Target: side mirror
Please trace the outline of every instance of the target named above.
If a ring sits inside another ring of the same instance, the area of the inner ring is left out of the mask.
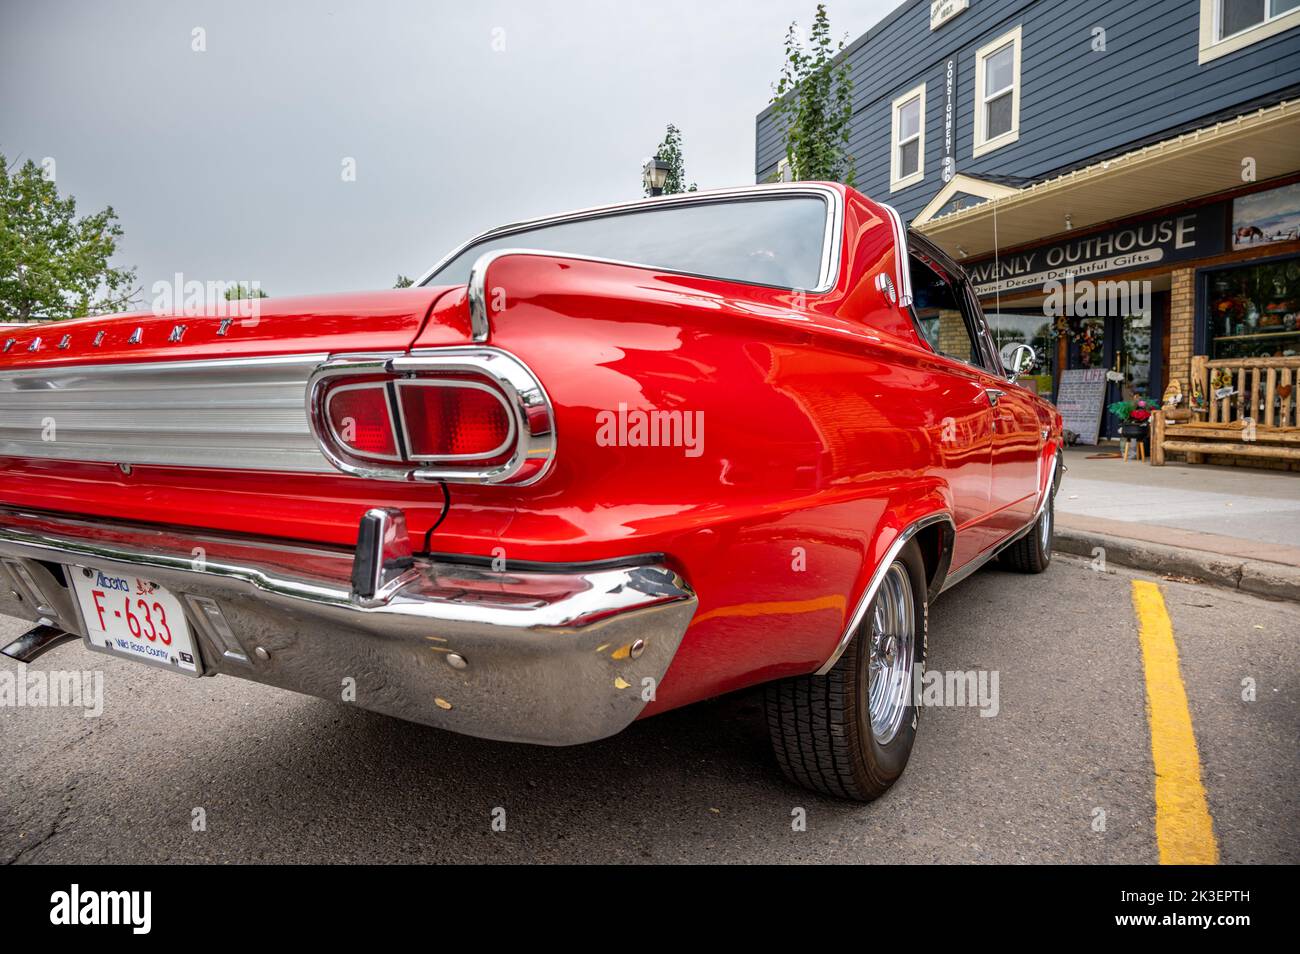
[[[1014,346],[1003,358],[1004,369],[1009,381],[1014,382],[1023,374],[1030,370],[1037,363],[1037,356],[1032,346],[1021,343]]]

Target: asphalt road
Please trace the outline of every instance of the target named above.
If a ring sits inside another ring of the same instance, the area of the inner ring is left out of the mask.
[[[807,793],[781,779],[769,752],[759,693],[743,693],[641,722],[614,739],[579,748],[545,749],[470,739],[226,677],[192,680],[64,645],[39,659],[33,669],[102,669],[104,712],[96,719],[70,708],[0,708],[0,859],[7,863],[70,862],[994,862],[1154,863],[1157,859],[1153,767],[1141,651],[1128,571],[1097,572],[1083,561],[1059,556],[1045,575],[1031,578],[987,569],[946,594],[931,609],[931,669],[998,671],[998,713],[987,718],[975,707],[926,708],[910,768],[889,795],[870,805],[844,803]],[[1239,863],[1300,862],[1300,608],[1225,590],[1158,580],[1174,630],[1220,860]],[[0,617],[0,639],[19,634],[27,624]],[[1254,680],[1256,700],[1243,701],[1243,680]],[[806,831],[793,830],[800,808],[806,813]]]

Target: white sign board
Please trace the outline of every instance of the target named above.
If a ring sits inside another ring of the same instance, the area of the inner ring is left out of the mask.
[[[1064,427],[1077,433],[1081,444],[1096,445],[1098,442],[1107,386],[1106,370],[1101,368],[1066,370],[1061,373],[1055,404],[1062,415]]]
[[[969,0],[932,0],[930,7],[930,30],[935,30],[965,10],[969,8]]]

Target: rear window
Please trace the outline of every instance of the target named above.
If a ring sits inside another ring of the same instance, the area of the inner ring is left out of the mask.
[[[485,252],[505,248],[527,248],[623,261],[673,271],[770,286],[812,289],[820,285],[828,208],[825,199],[813,196],[787,196],[726,202],[701,201],[620,212],[515,231],[466,248],[426,280],[425,284],[458,284],[467,282],[472,264]]]

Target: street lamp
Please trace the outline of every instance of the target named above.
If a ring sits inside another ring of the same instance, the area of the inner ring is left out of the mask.
[[[666,161],[656,156],[646,160],[643,166],[643,182],[651,197],[663,195],[663,190],[670,167]]]

